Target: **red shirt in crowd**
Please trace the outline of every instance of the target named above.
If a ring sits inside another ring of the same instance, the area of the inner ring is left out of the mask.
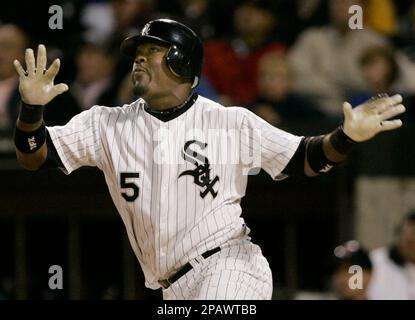
[[[286,48],[284,44],[278,43],[272,43],[259,48],[244,52],[237,52],[237,46],[229,42],[222,40],[210,40],[205,45],[205,59],[203,72],[212,86],[217,90],[220,95],[227,95],[232,99],[232,103],[240,105],[245,105],[253,102],[257,96],[257,68],[258,62],[262,55],[268,52],[273,51],[285,52]]]

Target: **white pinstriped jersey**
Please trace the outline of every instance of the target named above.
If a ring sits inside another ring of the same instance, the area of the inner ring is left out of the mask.
[[[158,280],[172,275],[187,262],[201,254],[249,231],[241,217],[240,200],[245,194],[248,177],[246,173],[249,168],[260,166],[274,178],[278,176],[296,151],[301,138],[275,128],[244,108],[236,107],[224,107],[200,95],[193,106],[174,119],[164,122],[144,110],[145,102],[141,99],[122,107],[111,107],[96,106],[79,114],[64,126],[47,127],[51,138],[64,166],[63,171],[67,174],[82,166],[96,166],[103,171],[113,201],[124,222],[130,242],[145,274],[146,286],[154,289],[159,287]]]

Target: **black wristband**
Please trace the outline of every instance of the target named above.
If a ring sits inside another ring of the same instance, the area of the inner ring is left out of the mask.
[[[330,141],[333,146],[335,150],[344,155],[350,152],[353,147],[357,144],[357,142],[348,137],[344,132],[341,126],[334,131],[330,134]]]
[[[40,149],[46,140],[46,129],[45,124],[43,121],[42,124],[38,129],[30,132],[25,132],[16,127],[15,132],[14,139],[16,148],[23,153],[33,153]]]
[[[21,108],[19,116],[19,120],[23,122],[28,124],[32,124],[38,122],[42,120],[43,114],[44,106],[40,105],[31,105],[24,103],[26,102],[21,101]]]
[[[329,171],[338,164],[328,159],[324,152],[323,145],[324,137],[326,136],[322,135],[321,136],[309,137],[305,138],[306,151],[308,164],[313,171],[317,173],[325,173]]]

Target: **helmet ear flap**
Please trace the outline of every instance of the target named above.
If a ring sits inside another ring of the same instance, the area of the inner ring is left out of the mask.
[[[192,71],[190,67],[191,62],[189,57],[181,50],[175,45],[171,45],[167,53],[166,57],[166,61],[168,66],[172,73],[179,77],[189,78],[193,77]]]

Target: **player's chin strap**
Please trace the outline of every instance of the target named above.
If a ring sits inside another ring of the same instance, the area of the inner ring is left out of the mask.
[[[316,173],[326,173],[343,161],[347,155],[357,143],[346,135],[341,127],[339,127],[329,134],[315,137],[307,137],[304,139],[305,149],[305,155],[311,169]]]

